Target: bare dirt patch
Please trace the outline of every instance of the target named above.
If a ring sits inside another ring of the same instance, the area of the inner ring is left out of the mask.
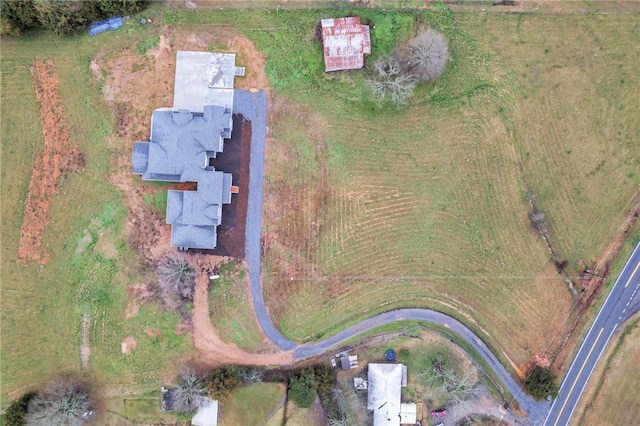
[[[121,350],[122,354],[127,355],[131,354],[136,348],[137,346],[137,341],[134,337],[130,336],[124,339],[121,343]]]
[[[21,235],[17,256],[18,262],[26,265],[31,261],[47,264],[50,255],[42,250],[42,234],[49,220],[49,212],[51,200],[59,191],[58,183],[62,175],[68,171],[79,172],[84,166],[84,157],[76,147],[71,146],[65,113],[59,89],[59,78],[53,60],[37,61],[31,65],[31,75],[37,101],[40,105],[40,112],[44,144],[43,151],[37,156],[32,173],[26,198]]]
[[[114,259],[118,254],[116,244],[110,229],[108,229],[100,233],[99,238],[95,246],[94,250],[105,258],[108,259]]]
[[[293,355],[292,351],[273,354],[253,354],[242,351],[236,345],[223,342],[213,328],[210,321],[209,315],[208,294],[209,276],[225,259],[209,255],[192,255],[191,262],[199,273],[196,282],[193,313],[193,332],[194,344],[200,353],[198,360],[213,366],[232,364],[241,365],[285,365],[293,363]]]
[[[81,343],[80,350],[81,362],[83,370],[86,370],[88,367],[88,363],[90,358],[91,352],[89,344],[88,334],[90,326],[90,318],[88,314],[83,314],[82,318],[81,333]]]

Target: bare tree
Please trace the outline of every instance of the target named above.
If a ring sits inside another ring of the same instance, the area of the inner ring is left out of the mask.
[[[196,272],[183,253],[176,252],[172,252],[158,260],[157,269],[159,280],[159,285],[162,298],[166,305],[171,308],[177,308],[179,300],[188,301],[192,301],[195,289],[195,280]]]
[[[203,404],[206,399],[206,385],[203,377],[199,374],[193,368],[187,367],[179,377],[177,385],[173,395],[173,399],[175,410],[181,413],[189,414],[194,412]]]
[[[250,369],[243,371],[241,374],[242,381],[245,383],[262,383],[263,379],[264,373],[261,369],[255,368],[250,368]]]
[[[44,390],[37,395],[30,401],[27,416],[27,426],[71,426],[80,425],[84,423],[91,411],[91,402],[88,391],[75,382],[70,380],[59,380],[53,382]]]
[[[406,47],[399,49],[398,54],[401,64],[405,71],[413,75],[420,81],[433,81],[440,77],[444,72],[449,59],[448,45],[447,41],[442,34],[428,27],[427,30],[409,41]]]
[[[426,355],[423,363],[427,368],[419,372],[419,377],[422,377],[425,384],[440,389],[443,393],[448,394],[454,404],[459,404],[474,397],[478,393],[478,389],[469,371],[461,374],[457,372],[451,356],[447,351],[440,350]]]
[[[365,83],[374,101],[381,106],[388,97],[397,109],[404,106],[416,87],[417,79],[411,74],[404,72],[397,55],[392,55],[386,58],[377,60],[373,66],[373,78],[367,79]]]

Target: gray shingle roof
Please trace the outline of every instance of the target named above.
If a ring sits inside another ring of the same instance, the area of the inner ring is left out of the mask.
[[[166,222],[172,225],[172,246],[184,248],[214,249],[217,243],[216,228],[222,221],[222,205],[231,203],[231,192],[232,178],[231,174],[213,170],[208,161],[223,149],[223,139],[230,136],[231,110],[217,106],[205,106],[203,113],[192,113],[186,110],[159,109],[154,111],[152,118],[151,138],[149,142],[136,142],[132,153],[133,172],[142,175],[142,180],[156,180],[176,182],[197,182],[197,191],[168,191]]]

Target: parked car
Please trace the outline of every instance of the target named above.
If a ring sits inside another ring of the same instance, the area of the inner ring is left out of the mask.
[[[436,410],[431,412],[432,419],[433,418],[438,418],[443,417],[448,413],[447,409],[443,408],[442,409]]]

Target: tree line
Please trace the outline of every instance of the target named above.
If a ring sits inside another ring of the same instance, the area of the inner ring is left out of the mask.
[[[149,0],[103,0],[81,1],[37,0],[0,0],[0,34],[7,36],[18,36],[27,30],[40,29],[62,36],[86,29],[91,22],[113,16],[138,13],[147,6]]]

